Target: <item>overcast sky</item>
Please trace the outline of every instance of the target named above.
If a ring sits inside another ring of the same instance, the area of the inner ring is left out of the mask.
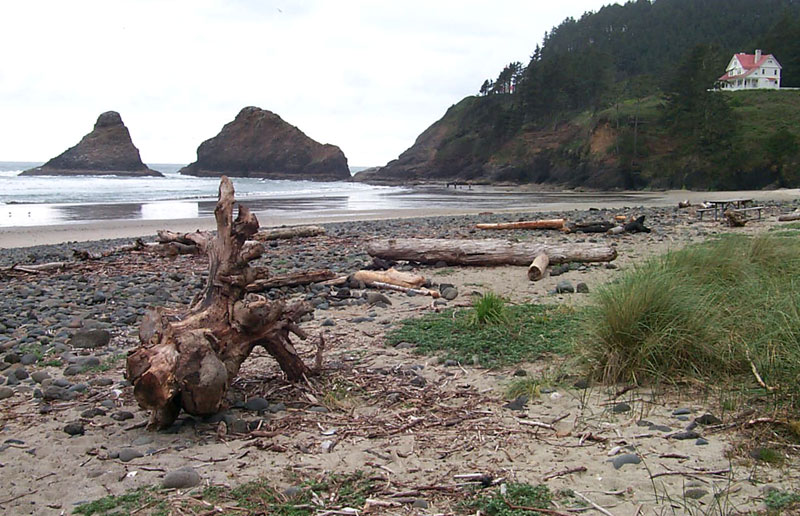
[[[520,61],[525,65],[546,32],[569,16],[579,18],[585,11],[595,11],[612,0],[447,1],[289,0],[7,0],[0,5],[0,46],[3,50],[0,68],[0,161],[44,161],[63,152],[90,131],[100,112],[119,111],[145,163],[187,163],[195,160],[197,145],[214,135],[244,107],[252,105],[275,112],[319,142],[339,145],[353,166],[384,165],[412,145],[416,137],[463,97],[477,93],[485,78],[495,78],[507,62]]]

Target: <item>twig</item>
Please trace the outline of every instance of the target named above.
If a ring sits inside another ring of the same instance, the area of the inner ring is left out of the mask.
[[[572,492],[587,503],[588,503],[597,510],[607,516],[613,516],[613,514],[589,499],[585,496],[578,492],[573,490]]]
[[[322,369],[323,355],[325,347],[324,332],[321,332],[319,336],[319,340],[317,348],[317,352],[315,357],[315,361],[314,370],[319,373]]]
[[[520,419],[516,421],[519,423],[519,424],[552,430],[556,430],[551,424],[543,423],[538,421],[528,420],[524,420]]]
[[[38,489],[35,489],[35,490],[15,496],[4,500],[0,501],[0,505],[6,504],[16,500],[25,496],[32,495],[38,492]]]
[[[587,471],[587,468],[583,466],[578,466],[555,472],[545,475],[542,480],[547,480],[558,477],[563,476],[574,473]]]
[[[750,357],[749,350],[746,350],[746,356],[751,366],[751,369],[759,385],[769,392],[772,392],[779,389],[779,386],[769,386],[764,382],[757,369],[754,363]]]
[[[731,472],[730,468],[725,469],[717,470],[708,470],[686,471],[669,471],[656,473],[651,475],[651,479],[663,476],[684,475],[682,476],[703,475],[721,475],[726,474]]]
[[[556,516],[569,516],[564,513],[559,512],[554,510],[534,507],[530,506],[523,506],[511,504],[508,500],[504,498],[505,504],[512,510],[517,510],[528,511],[551,515]]]

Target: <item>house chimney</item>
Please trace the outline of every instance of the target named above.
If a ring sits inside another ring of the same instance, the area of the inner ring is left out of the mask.
[[[761,57],[761,49],[756,49],[755,52],[755,62],[756,64],[760,61]]]

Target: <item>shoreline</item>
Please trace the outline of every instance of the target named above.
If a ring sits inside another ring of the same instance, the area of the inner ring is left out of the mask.
[[[748,197],[758,203],[767,201],[786,202],[800,199],[800,189],[701,192],[680,190],[656,192],[627,191],[623,192],[544,192],[496,187],[473,186],[473,191],[461,190],[436,194],[418,190],[406,196],[412,201],[404,208],[351,209],[330,206],[319,209],[308,209],[307,199],[299,199],[276,210],[253,210],[263,228],[299,225],[442,216],[476,215],[482,213],[543,213],[595,209],[620,209],[634,206],[649,207],[677,206],[680,201],[698,204],[707,200]],[[160,228],[183,233],[213,230],[216,225],[212,215],[187,218],[117,219],[79,221],[61,224],[0,227],[0,248],[16,248],[72,242],[80,242],[119,238],[153,237]]]

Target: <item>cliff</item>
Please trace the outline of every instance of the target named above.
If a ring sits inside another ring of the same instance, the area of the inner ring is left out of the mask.
[[[180,170],[181,174],[200,176],[218,176],[223,174],[238,177],[260,177],[274,179],[284,179],[330,181],[351,179],[346,158],[339,147],[314,141],[297,128],[284,121],[277,114],[255,107],[243,108],[233,121],[225,125],[217,136],[202,143],[197,149],[197,160]]]
[[[49,176],[82,175],[154,176],[163,176],[160,172],[149,169],[142,161],[138,149],[134,146],[129,131],[116,111],[108,111],[99,116],[92,131],[81,139],[79,143],[41,166],[24,171],[20,175],[44,175]]]

